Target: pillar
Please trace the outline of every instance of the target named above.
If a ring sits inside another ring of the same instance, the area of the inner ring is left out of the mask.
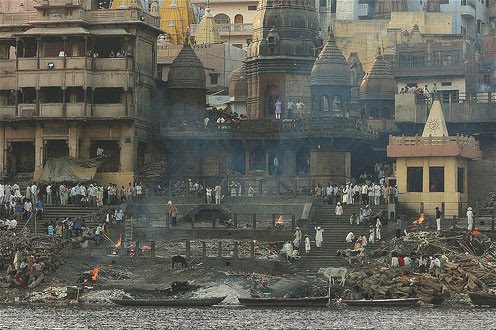
[[[131,125],[122,124],[120,142],[120,172],[134,172],[135,158],[136,160],[137,144],[138,144],[137,137],[135,134],[135,128]]]
[[[76,158],[78,158],[78,128],[74,126],[70,126],[69,129],[68,145],[69,151],[69,156]]]
[[[37,172],[41,173],[41,172],[43,168],[43,151],[44,145],[43,132],[43,128],[37,125],[35,128],[35,172]]]
[[[287,148],[289,149],[286,149],[283,155],[283,174],[287,176],[292,176],[296,175],[296,152],[292,149]]]
[[[265,160],[265,174],[268,175],[270,174],[269,169],[270,169],[269,165],[270,165],[269,153],[269,149],[268,148],[264,148]]]
[[[249,150],[245,150],[245,176],[250,170],[250,154]]]
[[[4,172],[6,169],[6,147],[7,149],[5,138],[5,132],[6,128],[4,124],[2,124],[4,123],[0,124],[0,172]]]

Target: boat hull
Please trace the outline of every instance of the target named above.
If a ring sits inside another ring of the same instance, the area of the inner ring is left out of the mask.
[[[471,300],[474,305],[496,307],[496,296],[495,294],[477,293],[469,293],[469,296]]]
[[[329,297],[312,297],[308,298],[238,298],[239,304],[249,307],[323,307],[328,305],[329,301]]]
[[[341,302],[350,306],[381,306],[379,307],[387,306],[391,307],[404,306],[413,306],[420,305],[420,298],[401,298],[397,299],[388,299],[366,300],[342,300]]]
[[[203,307],[216,305],[222,302],[226,297],[220,297],[216,298],[196,299],[176,299],[158,300],[136,299],[116,299],[112,300],[113,303],[124,306],[162,306],[179,307],[183,306],[192,307],[199,306]]]

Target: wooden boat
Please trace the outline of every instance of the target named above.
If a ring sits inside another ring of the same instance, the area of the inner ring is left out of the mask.
[[[227,296],[222,297],[208,298],[200,298],[170,299],[155,300],[149,299],[113,299],[112,302],[119,305],[126,306],[162,306],[179,307],[183,306],[192,307],[200,307],[211,306],[216,305],[222,302]]]
[[[404,306],[413,306],[420,305],[420,298],[398,298],[394,299],[383,299],[367,300],[363,299],[361,300],[341,300],[341,302],[350,306],[378,306],[382,307],[387,306],[391,307]]]
[[[496,294],[494,294],[478,292],[479,293],[469,293],[469,296],[471,300],[474,305],[485,306],[489,306],[496,307]]]
[[[309,297],[305,298],[238,298],[239,303],[242,305],[252,307],[323,307],[329,305],[329,297]]]

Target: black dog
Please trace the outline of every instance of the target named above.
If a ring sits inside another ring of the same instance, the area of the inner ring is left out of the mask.
[[[174,270],[176,262],[182,264],[183,268],[186,268],[188,265],[186,260],[185,257],[178,255],[174,256],[173,255],[171,259],[172,265],[172,270]]]

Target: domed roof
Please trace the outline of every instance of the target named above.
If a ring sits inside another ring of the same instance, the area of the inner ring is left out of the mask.
[[[337,46],[333,35],[331,34],[328,41],[327,41],[315,62],[311,71],[310,86],[321,85],[338,85],[351,86],[351,73],[348,64],[341,51]]]
[[[242,63],[241,67],[235,70],[230,74],[229,79],[229,96],[237,98],[243,98],[247,97],[248,93],[248,89],[246,73],[246,68],[244,63]]]
[[[195,36],[195,40],[197,44],[218,43],[221,41],[219,32],[213,16],[209,7],[207,6],[205,10],[205,14],[198,25],[197,30]]]
[[[205,68],[190,45],[187,37],[182,49],[172,63],[169,70],[168,77],[168,88],[171,89],[177,88],[196,89],[206,89],[206,79]]]
[[[253,20],[253,28],[252,43],[248,46],[247,53],[247,58],[249,59],[261,56],[294,56],[307,58],[311,61],[314,56],[314,49],[320,45],[319,28],[318,18],[315,9],[315,2],[311,0],[287,0],[283,1],[275,0],[260,0],[257,10]]]
[[[360,86],[360,100],[394,100],[397,90],[397,86],[391,71],[391,69],[384,59],[383,55],[378,55],[375,60],[370,69],[366,74]]]

